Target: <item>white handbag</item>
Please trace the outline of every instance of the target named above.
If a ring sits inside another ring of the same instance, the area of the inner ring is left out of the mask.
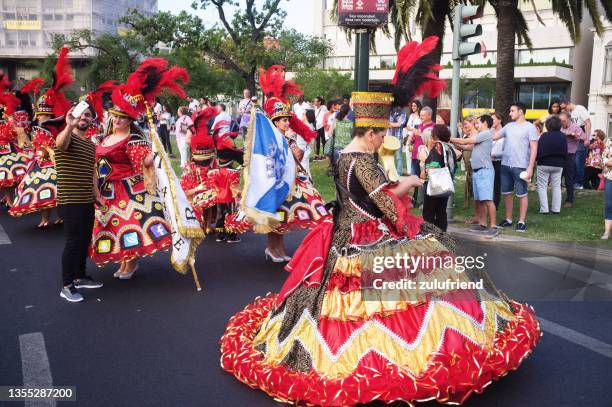
[[[428,178],[427,195],[434,197],[443,197],[452,195],[455,191],[454,184],[448,164],[447,159],[447,152],[445,144],[441,142],[443,151],[444,168],[430,168],[428,171]]]

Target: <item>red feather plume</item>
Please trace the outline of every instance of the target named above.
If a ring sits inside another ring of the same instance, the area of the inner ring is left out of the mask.
[[[0,77],[0,92],[3,92],[11,88],[11,83],[8,78],[8,75],[5,74],[1,74]]]
[[[181,98],[185,98],[186,94],[184,90],[183,85],[189,83],[189,76],[186,69],[179,66],[175,66],[165,71],[162,75],[162,77],[159,85],[162,90],[164,90]],[[178,81],[182,81],[181,85]]]
[[[69,50],[67,47],[63,47],[60,51],[56,65],[55,70],[55,75],[52,87],[55,91],[60,91],[71,85],[74,81],[72,74],[72,70],[69,63],[68,56]]]
[[[21,92],[24,93],[32,93],[36,94],[40,93],[40,89],[46,80],[43,78],[34,78],[28,82],[22,87]]]
[[[314,131],[298,118],[295,114],[291,113],[289,120],[289,124],[291,129],[296,133],[300,135],[308,144],[317,137],[317,132]]]
[[[391,83],[394,96],[394,105],[403,107],[409,104],[415,96],[427,94],[431,97],[437,97],[440,93],[446,87],[446,83],[438,78],[438,73],[442,68],[439,64],[435,63],[432,53],[435,49],[440,39],[436,36],[430,36],[422,41],[420,44],[416,42],[411,42],[407,44],[399,51],[395,74]]]
[[[303,93],[300,87],[293,80],[285,81],[285,67],[280,65],[273,65],[268,68],[267,72],[262,68],[260,68],[260,84],[265,96],[269,97],[273,96],[277,97],[286,103],[289,95],[299,95]]]

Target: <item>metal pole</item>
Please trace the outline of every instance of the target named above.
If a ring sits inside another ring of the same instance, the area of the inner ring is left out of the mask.
[[[360,44],[361,36],[355,30],[354,40],[355,38],[355,45],[354,70],[354,87],[357,91],[358,87],[359,70],[360,50]]]
[[[357,91],[368,91],[369,85],[369,50],[370,34],[367,29],[357,30],[357,34],[360,38],[359,39],[359,68],[357,72]]]
[[[453,70],[451,92],[451,121],[450,125],[451,133],[451,137],[458,137],[458,129],[457,125],[460,119],[459,108],[460,110],[460,69],[461,57],[459,51],[459,47],[461,40],[460,32],[461,20],[461,5],[455,9],[454,22],[453,45]],[[448,200],[446,209],[448,222],[454,222],[454,195],[451,195]]]

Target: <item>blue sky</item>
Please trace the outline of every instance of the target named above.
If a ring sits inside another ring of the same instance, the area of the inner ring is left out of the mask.
[[[281,3],[282,7],[287,11],[288,15],[286,23],[286,27],[294,28],[303,33],[312,35],[313,31],[314,16],[313,7],[308,5],[313,0],[283,0]],[[186,10],[198,14],[209,24],[213,24],[217,17],[215,9],[204,11],[200,10],[196,13],[191,7],[193,0],[158,0],[158,7],[160,11],[167,11],[178,12],[182,10]]]

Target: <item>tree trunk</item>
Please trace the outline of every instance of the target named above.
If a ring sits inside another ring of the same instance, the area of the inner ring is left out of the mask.
[[[515,11],[518,6],[518,0],[501,0],[498,4],[497,16],[498,21],[497,53],[495,99],[494,104],[495,110],[503,116],[504,122],[508,120],[510,105],[514,102],[515,94],[514,76],[515,56],[515,40],[516,34],[515,15]]]
[[[424,38],[434,35],[439,38],[439,42],[433,53],[436,63],[440,63],[443,50],[443,42],[445,31],[445,27],[446,19],[450,12],[450,2],[447,0],[433,0],[432,9],[433,18],[430,19],[424,28],[422,34]],[[435,121],[437,105],[437,98],[431,98],[426,95],[423,99],[423,104],[432,108],[433,112],[433,120]]]

